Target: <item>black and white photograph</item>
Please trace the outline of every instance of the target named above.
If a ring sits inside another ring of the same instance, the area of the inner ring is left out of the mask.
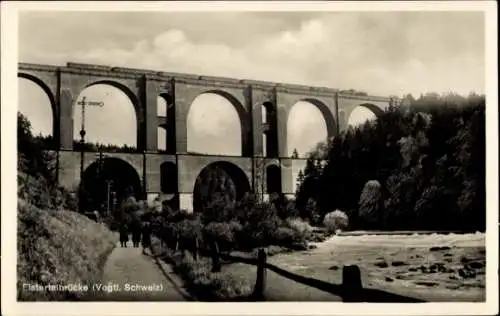
[[[10,303],[49,302],[111,303],[126,314],[147,310],[127,302],[183,303],[175,307],[184,314],[205,303],[239,303],[226,312],[237,314],[259,303],[323,303],[322,312],[371,314],[380,307],[400,306],[400,313],[412,313],[432,303],[470,303],[470,314],[498,313],[498,105],[496,63],[497,24],[496,5],[493,1],[419,3],[309,2],[159,2],[142,5],[138,2],[53,2],[29,4],[2,2],[2,302],[8,290]],[[105,314],[105,310],[91,308],[85,312]],[[3,31],[8,15],[12,31]],[[314,308],[303,308],[302,313],[314,314]],[[462,307],[446,311],[467,312]],[[30,314],[42,311],[33,305]],[[291,308],[280,313],[299,313]],[[348,306],[366,307],[365,312]],[[19,315],[17,307],[7,311]]]

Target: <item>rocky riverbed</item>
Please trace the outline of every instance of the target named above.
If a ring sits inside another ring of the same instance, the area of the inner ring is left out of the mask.
[[[350,236],[334,236],[323,242],[315,244],[316,248],[307,251],[288,254],[281,254],[271,257],[269,261],[281,267],[299,274],[335,283],[342,283],[342,266],[356,264],[361,268],[363,285],[405,295],[413,296],[432,301],[484,301],[486,277],[485,234],[478,234],[374,235]]]

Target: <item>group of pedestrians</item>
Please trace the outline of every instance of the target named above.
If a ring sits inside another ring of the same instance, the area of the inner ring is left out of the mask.
[[[142,240],[143,254],[147,248],[151,248],[151,238],[152,230],[151,223],[147,222],[134,221],[128,225],[125,222],[121,224],[119,230],[121,247],[126,247],[129,240],[130,235],[132,235],[133,248],[138,248]]]

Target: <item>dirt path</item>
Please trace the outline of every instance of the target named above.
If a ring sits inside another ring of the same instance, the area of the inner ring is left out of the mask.
[[[104,267],[103,278],[103,284],[94,284],[93,288],[94,290],[93,300],[106,301],[187,301],[192,300],[180,285],[181,283],[178,278],[173,272],[170,266],[153,258],[148,250],[147,255],[142,254],[142,248],[133,248],[129,243],[128,247],[123,248],[119,245],[113,250]]]

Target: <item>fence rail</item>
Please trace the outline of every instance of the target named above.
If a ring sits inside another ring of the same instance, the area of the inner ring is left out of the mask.
[[[263,248],[258,250],[257,258],[250,258],[221,252],[217,243],[215,241],[210,248],[200,248],[200,243],[196,240],[193,247],[184,247],[183,243],[176,239],[175,244],[175,251],[188,251],[192,253],[195,260],[201,255],[206,257],[210,256],[212,260],[212,272],[221,272],[221,260],[257,266],[257,274],[252,299],[256,301],[265,301],[266,281],[266,271],[269,270],[283,277],[301,284],[312,287],[331,294],[341,297],[344,302],[363,302],[410,303],[427,302],[424,300],[405,296],[376,289],[363,288],[361,277],[361,272],[359,266],[353,265],[344,266],[342,273],[342,284],[335,284],[313,278],[302,276],[283,269],[271,263],[267,262],[267,254]]]

